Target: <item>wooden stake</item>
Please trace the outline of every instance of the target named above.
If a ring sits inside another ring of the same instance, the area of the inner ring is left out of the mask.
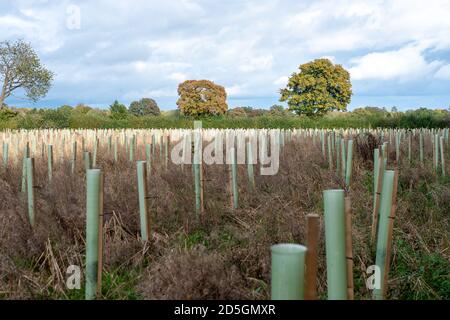
[[[305,287],[305,300],[317,300],[317,290],[316,286],[317,280],[317,272],[318,266],[317,259],[318,253],[319,231],[319,216],[316,214],[308,214],[307,217],[307,246],[306,259],[305,264],[306,264]]]
[[[383,154],[384,153],[380,152],[379,161],[378,165],[379,165],[377,188],[375,192],[374,201],[374,206],[372,216],[371,237],[372,244],[375,243],[377,235],[378,218],[380,206],[380,198],[384,173],[385,168],[384,167],[384,159]]]

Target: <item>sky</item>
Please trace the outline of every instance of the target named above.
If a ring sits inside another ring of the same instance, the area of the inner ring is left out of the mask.
[[[0,41],[22,39],[32,44],[44,65],[56,74],[53,85],[47,96],[36,103],[27,102],[20,91],[6,101],[10,105],[33,107],[50,107],[83,103],[96,107],[107,107],[116,99],[125,104],[143,97],[154,98],[162,110],[176,109],[178,83],[188,79],[208,79],[226,87],[229,107],[246,106],[267,108],[274,104],[279,104],[279,90],[285,86],[288,78],[302,64],[318,58],[328,58],[335,63],[342,64],[350,73],[354,93],[349,110],[362,106],[396,107],[400,110],[413,109],[421,107],[446,108],[450,107],[450,1],[428,0],[353,1],[347,0],[320,1],[284,0],[135,0],[131,1],[105,0],[52,1],[48,0],[0,0]]]

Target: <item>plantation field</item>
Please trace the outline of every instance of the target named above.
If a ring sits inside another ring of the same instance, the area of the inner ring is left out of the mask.
[[[313,282],[319,300],[330,298],[327,255],[331,256],[325,235],[339,226],[325,223],[324,190],[343,190],[351,217],[351,229],[348,224],[343,231],[348,237],[345,255],[353,257],[347,266],[354,285],[343,289],[354,291],[354,299],[373,299],[373,292],[367,287],[368,267],[377,264],[377,246],[383,206],[377,207],[377,197],[383,196],[381,172],[398,173],[398,183],[392,194],[392,234],[386,238],[390,244],[383,252],[390,259],[385,299],[450,299],[449,215],[450,211],[450,146],[448,129],[294,129],[290,130],[244,129],[148,129],[70,130],[66,129],[8,130],[0,132],[2,166],[0,170],[0,299],[82,299],[96,282],[90,279],[86,289],[87,272],[96,271],[86,260],[87,252],[100,265],[99,299],[270,299],[272,282],[271,245],[283,243],[296,243],[308,246],[308,215],[318,214],[317,271]],[[81,271],[81,289],[67,288],[68,266],[78,266]],[[99,226],[86,225],[95,210],[99,215]],[[212,148],[216,163],[209,164],[208,150]],[[99,175],[98,185],[88,184],[95,173]],[[99,243],[92,242],[96,231],[100,234]],[[101,204],[91,211],[97,200]],[[219,151],[224,160],[216,157]]]

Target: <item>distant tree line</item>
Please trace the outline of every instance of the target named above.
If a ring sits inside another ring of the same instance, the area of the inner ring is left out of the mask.
[[[311,117],[304,115],[296,115],[281,106],[274,105],[269,109],[246,107],[238,107],[228,110],[226,114],[201,117],[205,128],[326,128],[347,127],[384,127],[391,128],[450,127],[450,110],[433,110],[424,108],[402,112],[393,112],[375,107],[358,108],[350,112],[330,112],[321,117]],[[128,107],[116,101],[107,109],[93,108],[84,104],[80,104],[74,107],[66,105],[52,109],[36,108],[32,109],[11,107],[0,109],[0,130],[5,128],[14,129],[23,128],[27,129],[40,128],[175,128],[192,128],[195,117],[181,114],[179,110],[161,111],[145,103],[144,111],[134,103],[135,108]]]

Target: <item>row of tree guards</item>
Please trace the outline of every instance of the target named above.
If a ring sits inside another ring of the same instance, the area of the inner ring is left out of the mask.
[[[329,300],[354,300],[353,266],[352,233],[351,201],[350,197],[345,195],[345,190],[327,190],[323,192],[324,206],[325,244],[327,279],[327,295]],[[272,246],[272,271],[271,297],[275,300],[313,300],[317,299],[316,283],[317,279],[317,263],[319,223],[319,215],[307,215],[307,246],[296,244],[279,244]],[[377,236],[375,265],[380,270],[375,281],[373,293],[373,298],[379,300],[384,299],[386,295],[391,252],[393,225],[395,215],[398,172],[394,170],[385,170],[381,194],[380,209],[378,213],[379,219]]]
[[[375,265],[380,269],[380,285],[373,291],[375,300],[385,298],[389,270],[393,223],[395,215],[398,170],[388,170],[389,148],[395,147],[395,169],[402,161],[423,163],[430,158],[437,173],[445,174],[445,149],[448,145],[449,129],[415,129],[411,130],[395,129],[339,129],[335,130],[319,129],[270,130],[266,129],[234,130],[203,129],[197,123],[194,130],[181,129],[161,130],[25,130],[1,132],[3,168],[8,169],[12,163],[22,163],[21,192],[27,194],[29,223],[34,226],[36,219],[35,196],[35,156],[46,160],[49,186],[53,178],[55,163],[67,165],[72,175],[82,172],[86,177],[86,299],[93,299],[101,292],[103,204],[103,174],[97,159],[100,150],[103,158],[109,155],[113,162],[126,161],[136,165],[141,237],[143,243],[151,239],[151,215],[149,211],[147,184],[153,170],[168,169],[169,159],[184,170],[186,165],[191,165],[194,185],[194,206],[197,217],[204,213],[204,176],[205,165],[225,163],[228,167],[230,204],[231,209],[239,209],[238,164],[246,166],[250,190],[255,190],[255,164],[267,165],[267,159],[272,160],[282,152],[286,143],[309,139],[320,150],[330,170],[336,170],[336,174],[344,181],[345,189],[323,191],[328,299],[354,299],[350,188],[353,157],[353,138],[358,135],[369,133],[380,139],[380,145],[373,152],[373,202],[371,238],[376,250]],[[273,299],[317,299],[316,282],[320,215],[307,215],[308,232],[306,246],[295,244],[277,244],[272,247],[272,263],[271,294]],[[79,166],[78,161],[83,161],[83,166]]]

